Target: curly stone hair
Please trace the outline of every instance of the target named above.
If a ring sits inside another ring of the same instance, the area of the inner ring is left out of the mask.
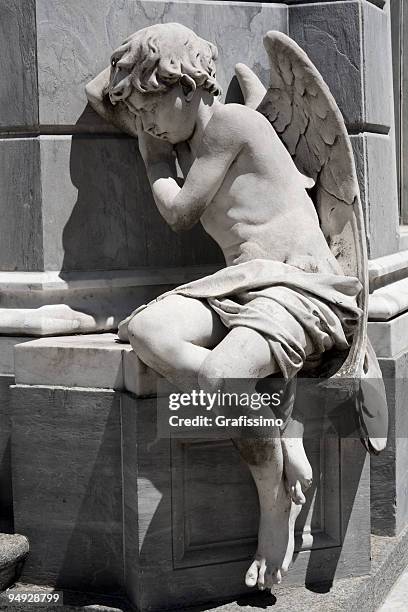
[[[192,30],[178,23],[167,23],[149,26],[134,33],[112,54],[111,63],[113,68],[119,60],[131,64],[131,82],[135,89],[142,93],[157,93],[166,91],[179,82],[182,77],[186,75],[193,79],[197,86],[207,90],[215,96],[221,95],[222,89],[216,80],[215,61],[218,55],[218,51],[215,45],[197,36]]]

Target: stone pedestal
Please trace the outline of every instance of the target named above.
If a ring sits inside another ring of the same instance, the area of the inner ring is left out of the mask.
[[[368,332],[378,356],[386,385],[390,419],[389,437],[387,448],[380,456],[371,458],[371,515],[373,532],[380,535],[398,536],[408,525],[407,455],[408,451],[408,415],[406,407],[408,371],[408,279],[403,277],[407,274],[408,252],[404,251],[388,258],[379,259],[372,267],[372,284],[375,289],[371,301],[370,316],[373,320],[369,323]]]
[[[117,344],[113,335],[40,339],[15,346],[16,383],[12,388],[12,418],[13,506],[16,530],[29,536],[31,551],[21,580],[73,589],[124,593],[141,610],[156,610],[235,596],[248,591],[243,584],[244,573],[255,550],[258,515],[257,495],[248,470],[229,440],[197,440],[158,439],[156,429],[157,405],[154,396],[157,377],[137,360],[129,345]],[[315,482],[299,518],[294,565],[285,580],[288,585],[325,582],[338,578],[367,574],[370,568],[368,458],[359,440],[319,439],[307,440],[307,451],[315,473]],[[84,388],[84,362],[94,387]]]

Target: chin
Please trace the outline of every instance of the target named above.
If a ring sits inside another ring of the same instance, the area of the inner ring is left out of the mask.
[[[187,139],[179,136],[175,136],[167,134],[166,139],[169,142],[174,145],[178,144],[185,141]]]
[[[175,145],[190,140],[191,138],[194,134],[195,129],[194,128],[190,131],[186,131],[185,133],[181,134],[180,133],[176,134],[166,133],[166,140],[172,144]]]

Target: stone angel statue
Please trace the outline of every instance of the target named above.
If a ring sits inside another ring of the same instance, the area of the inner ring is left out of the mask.
[[[222,249],[226,267],[209,276],[180,286],[133,312],[119,327],[119,339],[130,342],[140,359],[181,389],[192,382],[209,392],[228,388],[229,379],[259,379],[277,373],[290,382],[306,367],[318,368],[336,354],[330,377],[377,379],[379,400],[372,407],[361,392],[355,404],[363,443],[370,452],[378,452],[386,445],[387,413],[379,366],[366,337],[367,305],[367,260],[361,203],[351,147],[342,116],[331,93],[309,58],[290,38],[279,32],[267,32],[264,41],[271,68],[270,84],[267,90],[249,68],[239,63],[235,69],[246,104],[223,104],[219,99],[221,90],[216,78],[217,48],[180,24],[170,23],[149,26],[128,37],[111,55],[111,65],[85,87],[89,102],[102,117],[137,138],[157,207],[166,222],[176,231],[187,230],[199,222]],[[252,474],[259,494],[260,516],[257,553],[246,575],[246,584],[263,589],[281,581],[281,574],[287,571],[294,552],[294,527],[313,474],[302,443],[303,421],[293,412],[279,431],[272,427],[267,438],[255,428],[234,442]]]

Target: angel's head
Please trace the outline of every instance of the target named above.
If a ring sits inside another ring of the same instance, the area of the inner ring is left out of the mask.
[[[194,119],[195,105],[190,103],[201,91],[215,97],[221,95],[221,89],[216,80],[215,63],[218,52],[214,45],[197,36],[193,31],[178,23],[167,23],[154,25],[138,31],[129,37],[111,56],[111,72],[108,92],[111,103],[125,102],[130,111],[141,117],[144,130],[157,137],[176,142],[187,140],[194,129]]]

